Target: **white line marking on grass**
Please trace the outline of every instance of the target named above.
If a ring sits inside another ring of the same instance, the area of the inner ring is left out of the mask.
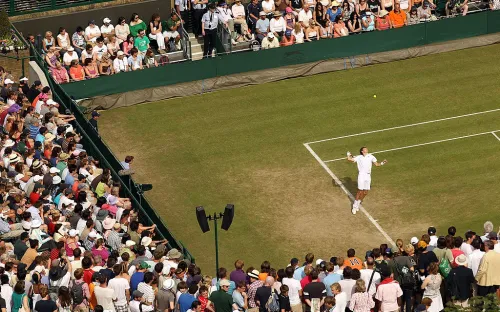
[[[433,123],[449,120],[467,117],[484,114],[500,111],[500,108],[484,111],[467,114],[450,117],[433,120],[415,123],[406,125],[398,126],[382,129],[353,134],[341,136],[333,138],[326,139],[315,141],[304,143],[309,145],[312,144],[341,139],[369,134],[387,131],[398,129],[406,128],[421,125]]]
[[[352,202],[356,199],[354,197],[352,194],[345,186],[342,182],[330,169],[321,159],[307,143],[303,144],[311,154],[332,178],[335,182],[346,194]],[[365,215],[384,237],[387,240],[395,247],[395,243],[390,237],[387,233],[370,214],[366,211],[362,205],[360,207],[360,211],[364,213]]]
[[[500,130],[495,130],[497,131],[492,131],[475,134],[463,136],[447,139],[440,140],[429,142],[423,143],[407,146],[395,148],[384,150],[373,152],[370,154],[376,154],[393,151],[401,150],[428,145],[440,143],[457,140],[467,138],[484,135],[489,134],[493,134],[500,142],[500,138],[494,133],[499,131],[500,131]],[[329,160],[325,160],[324,163],[335,162],[335,161],[346,160],[346,156],[341,158],[333,159]]]
[[[500,137],[496,135],[495,131],[491,132],[492,136],[493,135],[498,141],[500,141]]]

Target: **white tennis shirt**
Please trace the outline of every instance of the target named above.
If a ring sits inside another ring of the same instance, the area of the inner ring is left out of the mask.
[[[371,174],[372,164],[378,161],[377,160],[372,154],[367,154],[366,156],[360,155],[354,157],[354,161],[358,164],[357,165],[359,172],[359,174]]]

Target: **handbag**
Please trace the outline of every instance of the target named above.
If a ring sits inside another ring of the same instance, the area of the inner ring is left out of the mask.
[[[446,278],[449,274],[451,270],[451,265],[449,261],[446,257],[446,252],[439,264],[439,271],[444,278]]]

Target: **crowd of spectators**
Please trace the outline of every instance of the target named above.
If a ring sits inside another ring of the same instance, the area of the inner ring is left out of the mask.
[[[181,50],[180,33],[180,20],[176,14],[172,14],[168,20],[162,22],[159,14],[154,13],[148,23],[142,21],[138,14],[134,13],[128,22],[124,17],[119,17],[115,26],[109,18],[104,18],[100,28],[94,20],[89,21],[88,26],[84,27],[78,26],[74,33],[70,34],[64,27],[59,27],[59,33],[55,36],[51,31],[47,31],[41,41],[40,50],[44,57],[50,72],[57,83],[67,83],[71,81],[78,81],[130,71],[141,70],[145,68],[157,67],[168,62],[165,53]],[[35,43],[34,35],[28,35],[28,41]]]

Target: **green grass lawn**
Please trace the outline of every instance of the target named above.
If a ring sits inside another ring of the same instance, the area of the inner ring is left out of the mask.
[[[214,270],[213,232],[202,234],[195,217],[195,206],[203,205],[208,212],[222,212],[227,203],[235,204],[235,219],[229,231],[220,233],[220,264],[231,269],[235,258],[245,259],[247,266],[259,266],[263,260],[269,260],[274,267],[282,267],[293,257],[301,258],[309,251],[324,259],[344,254],[348,247],[355,247],[361,253],[386,241],[363,214],[351,215],[349,199],[306,149],[302,143],[318,140],[499,108],[500,88],[497,83],[500,63],[496,61],[500,46],[490,46],[296,79],[117,109],[103,112],[99,126],[104,138],[118,156],[135,155],[136,181],[153,184],[155,188],[147,193],[148,198],[173,232],[190,249],[206,274]],[[496,226],[500,218],[500,212],[497,208],[498,181],[500,177],[500,142],[492,134],[378,154],[379,159],[388,158],[389,164],[373,171],[373,189],[363,205],[394,240],[423,234],[430,225],[437,226],[438,234],[445,234],[448,226],[455,225],[460,234],[471,228],[481,232],[483,222],[490,218]],[[347,150],[356,153],[364,144],[374,151],[389,149],[500,129],[499,112],[480,115],[310,145],[323,160],[344,157]],[[328,162],[329,167],[354,193],[356,186],[356,167],[346,161]]]

